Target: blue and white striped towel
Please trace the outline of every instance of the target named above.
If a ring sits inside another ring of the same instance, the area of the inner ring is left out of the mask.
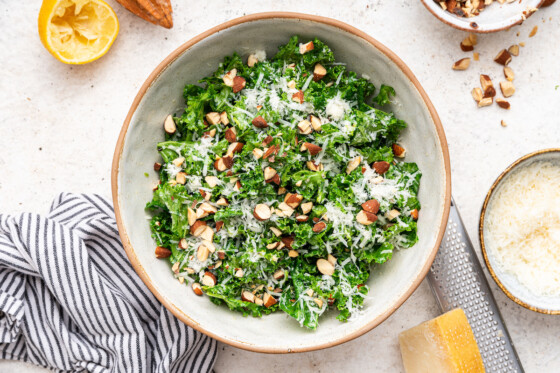
[[[117,229],[111,204],[97,195],[61,194],[53,203],[48,218],[26,213],[16,216],[0,215],[0,358],[26,361],[60,372],[206,372],[212,369],[216,356],[216,341],[192,329],[179,321],[157,301],[133,270],[122,248]]]

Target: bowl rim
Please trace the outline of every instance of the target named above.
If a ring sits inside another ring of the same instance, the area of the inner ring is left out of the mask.
[[[433,0],[421,0],[424,5],[437,19],[446,24],[456,29],[468,32],[475,33],[485,34],[486,33],[492,33],[510,29],[514,26],[522,24],[526,20],[530,17],[537,12],[531,12],[523,19],[521,16],[517,17],[511,17],[513,22],[502,27],[485,29],[483,30],[473,27],[464,27],[461,23],[457,23],[451,22],[445,19],[442,15],[445,11]],[[542,8],[541,7],[546,0],[541,0],[539,4],[535,5],[537,9]],[[475,23],[475,17],[468,19],[473,21],[468,24]],[[437,5],[437,7],[433,7],[428,4],[433,3]],[[462,18],[452,15],[454,17],[460,19]],[[436,12],[435,8],[439,9]]]
[[[484,221],[488,205],[493,194],[504,178],[519,165],[524,162],[538,155],[549,153],[560,153],[560,148],[547,148],[530,153],[521,157],[508,166],[496,179],[490,188],[487,194],[481,209],[479,224],[479,239],[484,260],[490,274],[493,279],[498,286],[505,294],[509,298],[519,305],[533,311],[540,313],[552,315],[560,315],[560,309],[556,310],[550,310],[534,306],[525,302],[514,296],[500,280],[490,262],[488,254],[485,246],[484,235]]]
[[[113,202],[118,230],[125,251],[135,271],[144,283],[159,301],[178,319],[189,326],[217,340],[237,348],[260,353],[285,353],[314,351],[335,346],[347,342],[364,334],[380,324],[398,309],[418,287],[426,275],[434,260],[445,231],[450,209],[451,195],[451,177],[449,151],[443,127],[435,108],[417,79],[412,72],[397,55],[382,44],[364,32],[343,22],[331,18],[295,12],[264,12],[247,15],[224,22],[192,38],[170,53],[153,71],[148,77],[139,90],[126,117],[119,135],[114,154],[111,170],[111,185]],[[370,44],[393,62],[412,83],[420,95],[428,110],[436,131],[437,139],[441,147],[444,166],[444,184],[443,211],[435,243],[426,262],[408,290],[396,301],[394,305],[357,330],[336,340],[311,346],[290,348],[282,347],[261,347],[257,345],[251,345],[239,340],[226,339],[215,333],[206,330],[158,291],[137,257],[124,226],[120,209],[118,184],[119,166],[124,146],[125,138],[133,116],[138,106],[148,89],[161,73],[186,50],[206,38],[226,29],[245,23],[268,19],[291,19],[304,20],[323,24],[337,28],[359,37]]]

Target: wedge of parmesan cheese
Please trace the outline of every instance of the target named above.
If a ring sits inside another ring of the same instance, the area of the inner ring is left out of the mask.
[[[496,191],[488,208],[485,220],[485,242],[487,251],[496,259],[496,263],[502,271],[516,276],[520,283],[537,296],[556,296],[560,294],[560,165],[555,163],[539,161],[514,171],[504,179]]]
[[[483,362],[474,336],[463,309],[455,309],[403,332],[398,336],[404,365],[406,373],[474,373],[485,372]]]

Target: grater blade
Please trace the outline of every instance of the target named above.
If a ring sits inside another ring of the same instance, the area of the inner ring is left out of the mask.
[[[487,372],[513,372],[524,373],[523,368],[515,350],[478,259],[455,204],[452,199],[447,228],[437,255],[427,276],[432,290],[442,311],[446,312],[455,308],[462,308],[468,319],[476,339]]]

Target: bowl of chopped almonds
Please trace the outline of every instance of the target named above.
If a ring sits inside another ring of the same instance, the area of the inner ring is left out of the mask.
[[[523,1],[513,0],[447,0],[443,1],[433,0],[422,0],[422,2],[431,13],[441,21],[455,28],[469,32],[488,33],[506,30],[516,25],[520,24],[537,11],[539,7],[552,4],[551,0],[527,0]]]
[[[441,122],[425,91],[407,66],[393,52],[363,32],[333,19],[297,13],[263,13],[245,16],[219,25],[188,41],[164,59],[143,84],[128,113],[115,150],[112,172],[112,187],[116,218],[123,246],[137,274],[165,307],[184,323],[216,339],[239,348],[266,353],[304,352],[329,347],[354,339],[382,323],[414,292],[430,269],[446,227],[451,195],[449,154]]]

